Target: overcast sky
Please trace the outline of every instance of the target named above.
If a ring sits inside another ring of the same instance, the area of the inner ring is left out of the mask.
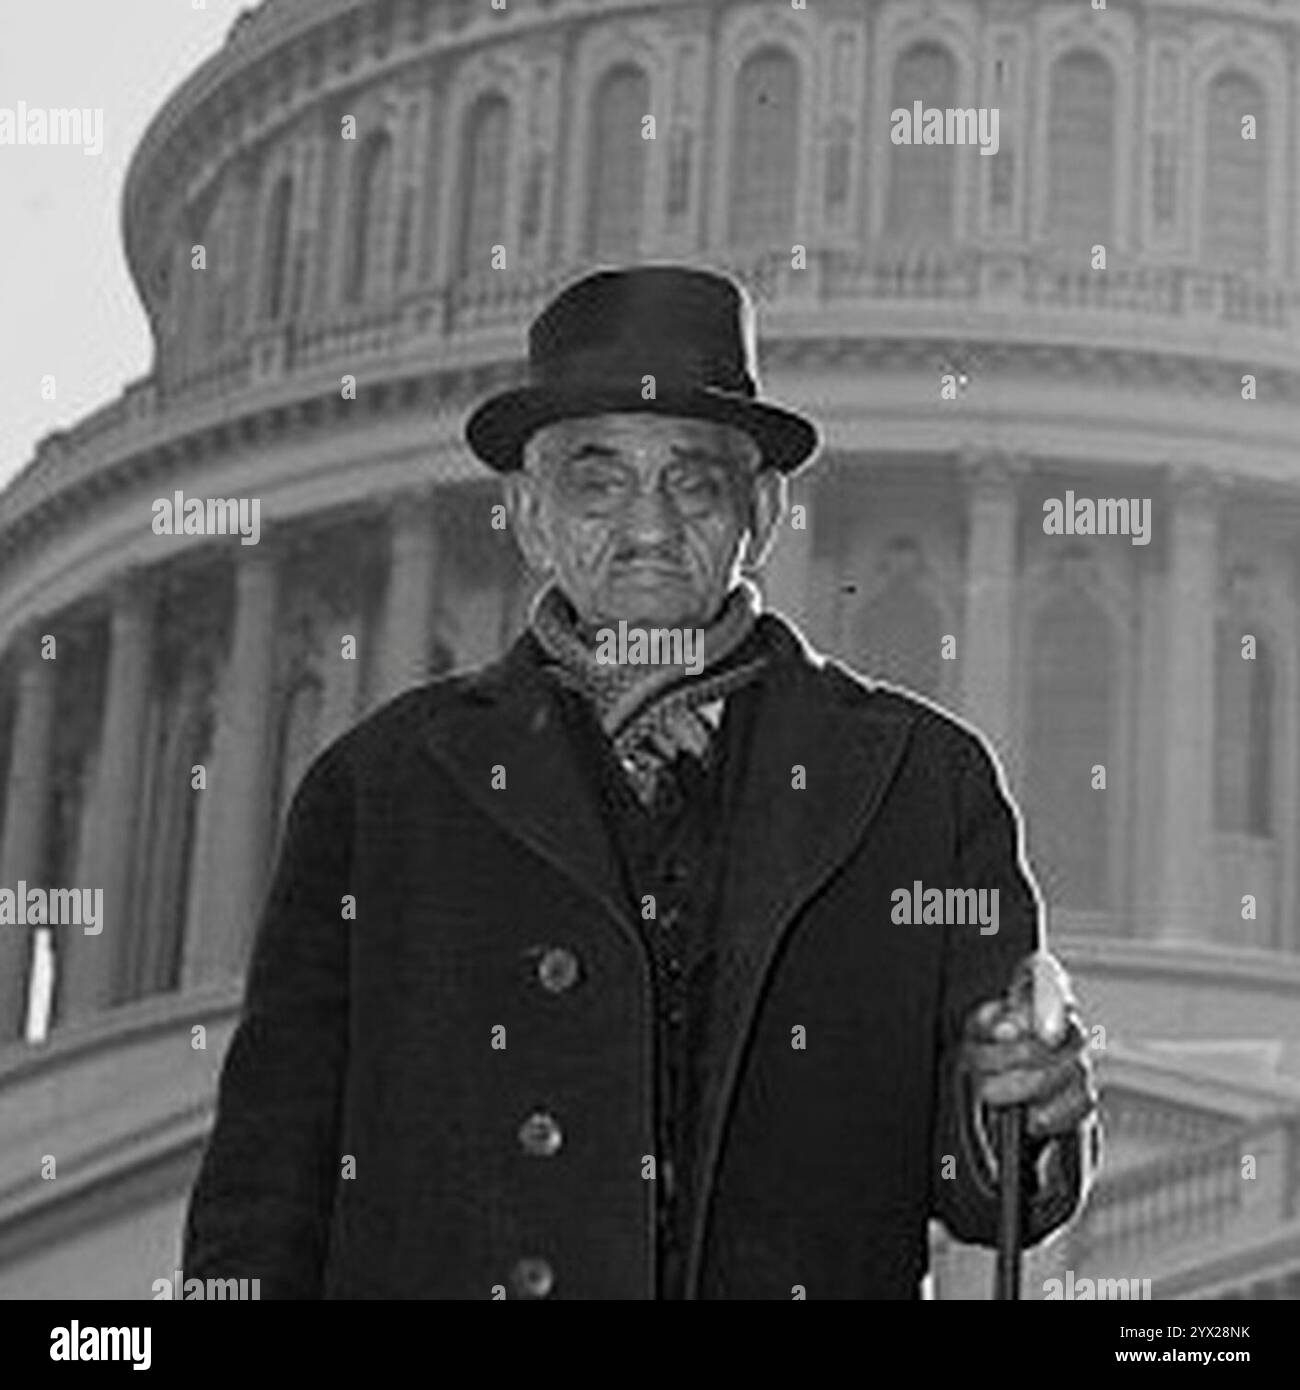
[[[147,322],[128,273],[120,230],[121,196],[129,160],[151,118],[184,78],[220,47],[235,15],[257,5],[243,0],[0,0],[0,109],[77,107],[103,110],[103,152],[92,158],[79,148],[0,145],[0,487],[31,457],[37,440],[53,429],[65,428],[118,394],[122,386],[150,370],[151,353]],[[42,400],[41,379],[48,374],[55,376],[56,400]]]

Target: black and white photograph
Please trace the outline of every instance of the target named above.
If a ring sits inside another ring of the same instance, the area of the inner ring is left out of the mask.
[[[61,0],[9,9],[0,54],[0,1276],[0,1300],[41,1361],[118,1361],[173,1374],[162,1309],[86,1311],[99,1301],[1087,1301],[1084,1313],[1007,1312],[989,1347],[1087,1345],[1097,1363],[1251,1361],[1268,1303],[1300,1300],[1300,6],[1263,0]],[[193,1313],[220,1364],[257,1309]],[[918,1310],[931,1340],[968,1335],[971,1310]]]

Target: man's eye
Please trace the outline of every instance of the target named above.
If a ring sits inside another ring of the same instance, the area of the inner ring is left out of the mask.
[[[720,495],[723,489],[722,479],[713,471],[703,472],[695,471],[679,475],[672,480],[673,488],[680,493],[697,498],[712,497]]]
[[[577,490],[585,492],[604,492],[616,490],[621,484],[621,477],[607,469],[577,469],[572,475],[572,483]]]

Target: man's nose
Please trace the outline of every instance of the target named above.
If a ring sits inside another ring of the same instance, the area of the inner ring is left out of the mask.
[[[656,483],[641,486],[629,503],[624,518],[623,530],[626,537],[642,546],[647,546],[676,538],[680,531],[681,519],[676,508],[660,486]]]

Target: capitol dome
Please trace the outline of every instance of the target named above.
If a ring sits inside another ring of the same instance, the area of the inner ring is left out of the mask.
[[[1300,1147],[1300,167],[1300,16],[1271,6],[918,0],[793,5],[709,0],[270,0],[236,19],[224,44],[163,105],[134,153],[123,196],[124,249],[154,338],[151,371],[75,427],[50,435],[0,497],[0,884],[102,885],[107,929],[98,936],[0,927],[0,1288],[141,1297],[172,1260],[283,812],[307,764],[357,718],[409,685],[492,658],[520,631],[531,590],[509,536],[490,524],[497,482],[464,445],[463,420],[485,393],[523,380],[526,325],[556,289],[595,266],[673,260],[731,272],[755,299],[765,390],[819,422],[824,451],[797,481],[763,591],[822,651],[949,707],[988,735],[1019,805],[1053,940],[1107,1034],[1098,1046],[1113,1162],[1093,1207],[1049,1261],[1156,1278],[1157,1297],[1300,1297]],[[260,537],[157,530],[153,520],[179,497],[259,501]],[[897,142],[895,111],[997,111],[996,145]],[[1236,1178],[1245,1135],[1273,1165],[1255,1187]],[[936,1260],[939,1286],[964,1287],[963,1251]],[[42,1183],[38,1158],[52,1151],[66,1182]]]

